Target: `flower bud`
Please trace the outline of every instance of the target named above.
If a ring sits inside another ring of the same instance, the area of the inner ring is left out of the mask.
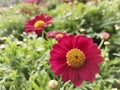
[[[102,32],[100,36],[102,39],[108,39],[110,36],[110,34],[106,32]]]
[[[109,41],[105,41],[104,44],[105,45],[110,45],[110,42]]]
[[[120,79],[115,81],[117,82],[115,83],[120,84]]]
[[[115,30],[120,30],[120,26],[118,25],[113,26],[115,27]]]
[[[119,90],[117,88],[113,88],[110,90]]]
[[[7,40],[6,39],[6,37],[2,37],[0,40],[3,41]]]
[[[0,47],[1,50],[3,50],[7,47],[5,45],[1,44]]]
[[[82,28],[81,27],[80,32],[85,32],[85,30],[86,29]]]
[[[48,86],[50,89],[54,89],[58,87],[58,82],[55,80],[50,80],[48,84]]]
[[[21,46],[23,43],[24,42],[18,41],[16,44],[17,46]]]

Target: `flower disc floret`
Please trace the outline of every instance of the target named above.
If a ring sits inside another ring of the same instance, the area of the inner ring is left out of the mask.
[[[34,27],[37,28],[38,28],[44,25],[45,23],[43,20],[39,20],[35,22]]]
[[[85,56],[83,52],[81,50],[77,49],[73,49],[69,51],[68,51],[66,56],[68,65],[72,67],[76,67],[75,68],[79,67],[83,65],[85,60]]]

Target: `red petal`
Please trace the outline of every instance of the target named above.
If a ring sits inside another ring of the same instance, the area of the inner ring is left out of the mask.
[[[65,67],[67,67],[67,64],[63,64],[58,66],[57,66],[55,71],[55,75],[59,75],[63,72]]]
[[[85,63],[98,64],[102,62],[103,60],[104,59],[100,56],[95,56],[91,57],[86,57]]]
[[[63,72],[62,73],[62,81],[65,82],[69,80],[69,66],[65,67]]]
[[[84,80],[89,80],[90,76],[90,73],[85,65],[81,67],[80,68],[79,73],[80,77]]]
[[[83,80],[80,76],[79,74],[79,70],[75,68],[70,68],[69,71],[69,76],[70,80],[74,83],[75,86],[80,86],[81,85]]]
[[[99,65],[91,64],[87,64],[86,66],[89,71],[91,75],[89,80],[87,80],[93,82],[95,79],[95,75],[100,72],[100,70],[98,66]]]

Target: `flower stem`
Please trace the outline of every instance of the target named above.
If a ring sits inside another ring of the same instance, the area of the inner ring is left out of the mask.
[[[42,35],[40,36],[45,37],[43,36],[47,35],[47,33],[44,29],[42,32]]]
[[[102,39],[98,47],[100,49],[102,46],[104,42],[104,39]]]

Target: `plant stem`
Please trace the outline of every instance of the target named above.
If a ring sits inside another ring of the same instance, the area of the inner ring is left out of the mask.
[[[98,47],[100,49],[102,46],[104,42],[104,39],[102,39]]]

